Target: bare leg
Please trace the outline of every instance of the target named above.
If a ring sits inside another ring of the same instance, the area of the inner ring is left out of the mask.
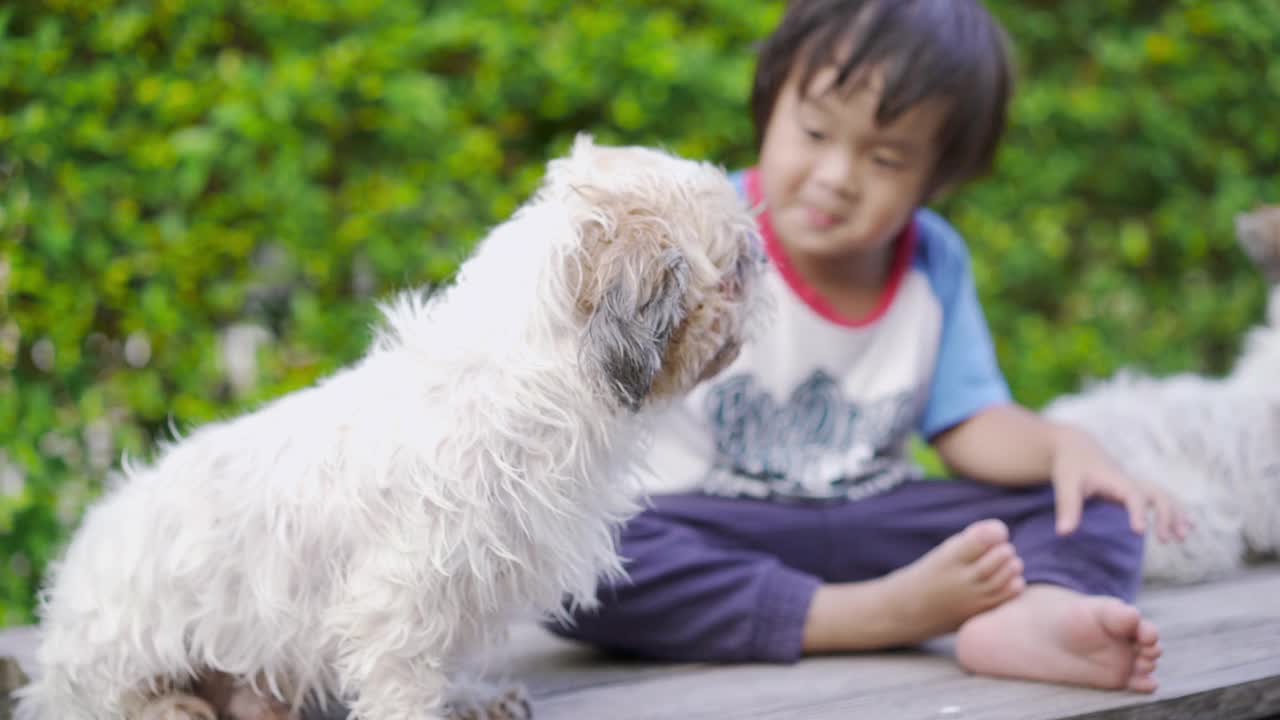
[[[1008,527],[996,519],[974,523],[911,564],[881,578],[866,581],[824,585],[815,593],[804,631],[804,652],[856,651],[878,649],[915,643],[957,629],[963,622],[1018,595],[1023,590],[1022,564],[1009,541]]]

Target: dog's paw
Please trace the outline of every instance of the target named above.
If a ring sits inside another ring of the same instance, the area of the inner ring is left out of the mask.
[[[203,673],[196,683],[195,694],[215,709],[218,718],[222,720],[300,720],[300,715],[292,710],[288,704],[273,697],[260,694],[247,682],[222,672],[210,672]]]
[[[227,720],[299,720],[299,715],[291,710],[286,704],[275,699],[258,694],[250,686],[239,686],[231,697],[224,712]]]
[[[532,706],[523,688],[517,686],[508,689],[500,695],[486,700],[455,700],[449,703],[446,716],[449,720],[532,720],[533,716]]]
[[[218,720],[218,716],[214,708],[202,699],[186,693],[171,693],[150,700],[141,710],[137,716],[137,720]]]
[[[447,720],[482,720],[484,710],[483,705],[471,701],[453,700],[445,704],[443,716]]]
[[[489,714],[486,720],[532,720],[533,716],[532,705],[523,688],[517,686],[509,689],[489,705]]]

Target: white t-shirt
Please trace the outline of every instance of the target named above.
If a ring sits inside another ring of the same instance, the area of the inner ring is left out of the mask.
[[[790,267],[764,212],[759,221],[769,260],[763,291],[773,295],[773,320],[723,373],[702,384],[658,420],[651,464],[654,474],[646,488],[653,493],[692,492],[781,500],[860,498],[884,491],[921,473],[907,454],[912,431],[929,438],[991,405],[1009,401],[1010,393],[996,360],[991,337],[976,294],[966,246],[956,231],[936,213],[921,208],[897,239],[890,281],[875,311],[856,322],[841,317]],[[733,174],[738,187],[753,204],[760,202],[755,169]]]

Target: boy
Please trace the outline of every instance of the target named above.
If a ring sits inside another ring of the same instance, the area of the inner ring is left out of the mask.
[[[1150,692],[1159,649],[1157,629],[1130,604],[1139,586],[1145,522],[1152,509],[1161,541],[1184,534],[1187,522],[1168,497],[1125,476],[1084,433],[1048,421],[1012,403],[979,306],[964,242],[925,202],[989,169],[1003,130],[1012,77],[1002,31],[977,0],[796,0],[761,49],[752,97],[759,165],[736,176],[747,199],[764,209],[759,221],[772,267],[765,285],[776,301],[775,321],[725,370],[658,423],[651,507],[628,524],[620,539],[629,579],[601,590],[599,612],[580,613],[564,635],[618,650],[678,660],[790,662],[803,654],[889,648],[957,630],[957,659],[969,670],[982,674]],[[920,431],[961,480],[923,481],[906,456],[911,431]]]

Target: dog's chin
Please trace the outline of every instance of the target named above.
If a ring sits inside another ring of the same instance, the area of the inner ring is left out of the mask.
[[[731,365],[738,357],[742,348],[741,342],[736,340],[729,340],[723,345],[705,366],[697,378],[697,383],[705,382],[717,376]]]
[[[715,353],[703,363],[689,362],[682,364],[669,364],[655,381],[652,391],[644,403],[646,407],[660,407],[683,396],[701,384],[720,374],[736,360],[743,345],[737,338],[725,341]]]

